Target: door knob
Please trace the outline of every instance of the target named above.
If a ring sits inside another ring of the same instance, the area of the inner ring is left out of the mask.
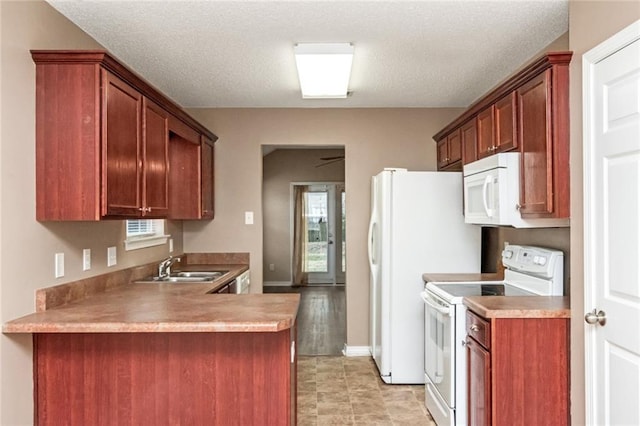
[[[596,309],[595,309],[591,312],[586,313],[584,318],[587,323],[591,325],[593,325],[597,323],[603,326],[606,324],[606,314],[605,312],[601,310],[596,313]]]

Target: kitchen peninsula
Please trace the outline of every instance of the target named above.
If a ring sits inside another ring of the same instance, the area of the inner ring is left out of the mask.
[[[38,294],[39,312],[5,323],[4,333],[32,333],[34,346],[34,373],[35,423],[41,425],[72,424],[166,424],[249,425],[253,424],[294,425],[296,420],[296,322],[299,294],[209,294],[248,268],[246,265],[225,265],[228,272],[213,283],[133,283],[154,268],[153,264],[86,280],[84,287],[127,279],[126,283],[115,284],[106,291],[96,293],[74,286],[56,292],[92,294],[69,303],[45,305],[44,300],[54,301],[52,294]],[[185,269],[202,269],[203,265],[188,264]]]

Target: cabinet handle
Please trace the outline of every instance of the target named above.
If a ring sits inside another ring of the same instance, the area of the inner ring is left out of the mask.
[[[480,329],[476,324],[472,324],[470,327],[470,330],[476,332],[480,330]]]
[[[144,212],[147,210],[143,207],[139,207],[141,208],[138,208],[138,211]]]
[[[149,206],[146,210],[146,211],[150,213],[152,210]]]

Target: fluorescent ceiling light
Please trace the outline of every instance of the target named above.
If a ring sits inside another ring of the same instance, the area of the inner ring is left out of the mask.
[[[353,56],[354,48],[350,43],[299,43],[294,46],[297,68],[303,98],[346,98],[347,94]]]

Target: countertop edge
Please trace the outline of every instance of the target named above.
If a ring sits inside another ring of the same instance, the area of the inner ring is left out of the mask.
[[[4,324],[2,332],[9,334],[54,334],[77,333],[103,333],[107,334],[118,333],[176,333],[187,332],[191,333],[198,332],[204,333],[211,332],[278,332],[292,328],[296,318],[289,318],[280,320],[253,322],[212,322],[204,323],[200,322],[168,323],[120,323],[116,322],[91,324],[92,323],[59,323],[54,325],[40,323]]]
[[[472,311],[486,318],[539,318],[548,318],[567,319],[571,318],[571,312],[568,297],[558,296],[472,296],[463,298],[463,304]]]

